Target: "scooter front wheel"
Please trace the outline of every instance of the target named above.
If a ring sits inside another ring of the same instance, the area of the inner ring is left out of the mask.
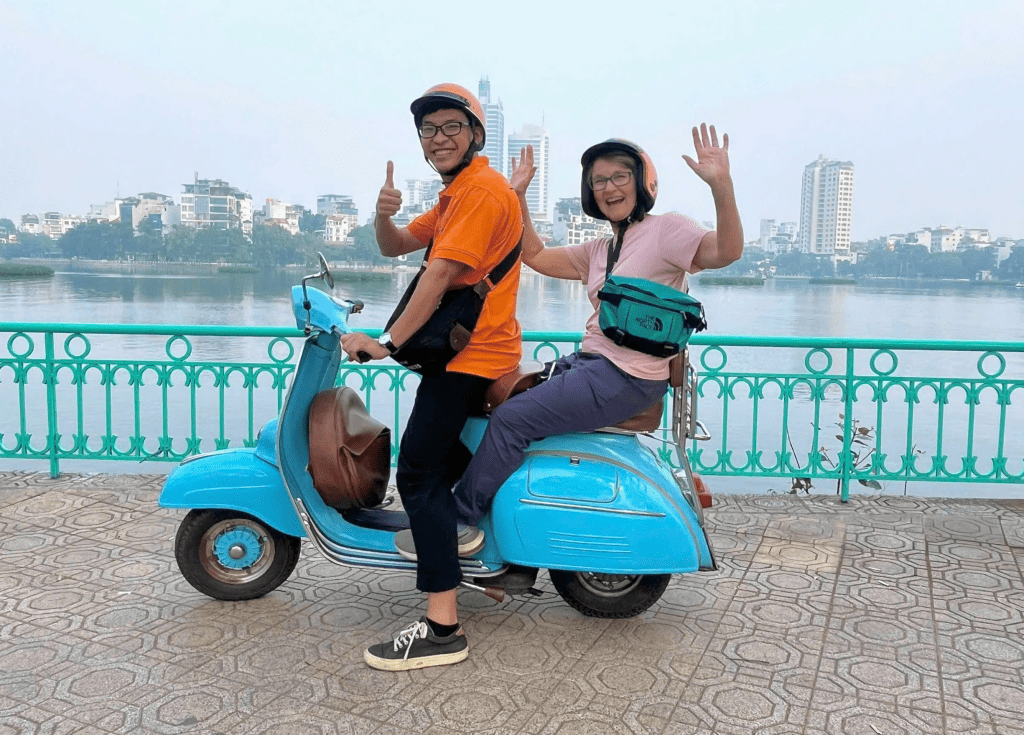
[[[655,575],[623,575],[568,571],[551,569],[548,573],[553,584],[560,596],[572,607],[587,616],[601,618],[631,618],[647,610],[662,596],[671,578],[671,574]]]
[[[190,511],[179,526],[175,541],[175,556],[181,573],[195,589],[215,599],[229,601],[254,599],[263,596],[281,585],[296,567],[302,540],[282,533],[246,514],[234,511],[202,509]]]

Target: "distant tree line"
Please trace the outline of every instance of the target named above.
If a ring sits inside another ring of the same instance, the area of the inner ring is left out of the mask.
[[[1019,245],[1013,248],[1009,257],[997,265],[996,249],[989,247],[971,247],[955,252],[931,253],[924,247],[916,245],[896,245],[893,250],[880,246],[863,253],[856,264],[841,262],[835,267],[830,258],[799,252],[772,254],[756,249],[747,249],[741,259],[717,273],[731,275],[768,274],[773,266],[777,275],[787,275],[821,277],[834,276],[853,277],[888,277],[918,279],[959,279],[976,280],[983,271],[988,271],[994,279],[1019,282],[1024,280],[1024,246]]]
[[[127,222],[89,222],[79,225],[55,241],[44,235],[16,232],[13,222],[0,218],[0,225],[17,234],[17,243],[0,244],[0,258],[50,258],[183,263],[223,263],[274,266],[308,263],[315,260],[315,253],[321,250],[330,261],[359,263],[371,266],[394,262],[380,254],[372,226],[357,227],[350,234],[355,244],[328,245],[317,232],[323,230],[325,217],[307,212],[300,221],[300,233],[294,236],[279,226],[254,225],[251,239],[245,237],[239,229],[194,229],[178,225],[165,232],[143,219],[136,234]]]

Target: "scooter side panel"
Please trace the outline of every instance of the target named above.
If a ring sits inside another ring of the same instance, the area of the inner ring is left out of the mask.
[[[624,444],[620,452],[610,452],[621,460],[632,459],[630,464],[582,453],[589,444],[576,442],[576,453],[540,449],[541,442],[532,446],[526,463],[508,480],[496,497],[491,515],[499,555],[512,563],[528,566],[614,573],[682,573],[696,571],[701,565],[701,555],[706,542],[699,520],[661,467],[643,460],[643,449],[635,446],[635,437],[607,437]],[[606,437],[598,437],[600,443],[606,443]],[[635,449],[627,449],[632,440]]]
[[[304,538],[305,532],[294,510],[277,468],[257,457],[253,449],[241,448],[213,453],[181,464],[170,473],[159,498],[159,506],[172,508],[237,510],[252,515],[283,533]]]

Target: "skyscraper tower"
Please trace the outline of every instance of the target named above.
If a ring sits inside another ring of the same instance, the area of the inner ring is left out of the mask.
[[[822,154],[818,159],[806,166],[803,176],[798,244],[801,251],[815,255],[840,256],[848,256],[850,249],[854,167],[851,162],[826,159]]]
[[[549,137],[547,131],[537,125],[525,124],[520,131],[509,134],[508,145],[510,156],[519,157],[520,150],[531,144],[534,150],[534,163],[537,169],[526,195],[529,210],[535,225],[539,222],[550,223],[548,179],[549,157]]]
[[[488,158],[492,168],[504,174],[508,174],[508,164],[505,149],[504,116],[501,100],[492,100],[489,78],[485,76],[479,81],[479,92],[478,96],[486,117],[486,142],[483,152]]]

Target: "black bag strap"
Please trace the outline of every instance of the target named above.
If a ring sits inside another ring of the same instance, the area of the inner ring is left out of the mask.
[[[522,236],[515,246],[484,279],[473,286],[481,298],[485,297],[507,274],[519,261],[522,251]],[[428,264],[429,255],[433,245],[432,237],[427,246],[420,272],[424,271]]]
[[[607,261],[606,268],[605,281],[610,276],[613,269],[619,258],[623,242],[626,227],[622,227],[613,239],[608,239]]]

